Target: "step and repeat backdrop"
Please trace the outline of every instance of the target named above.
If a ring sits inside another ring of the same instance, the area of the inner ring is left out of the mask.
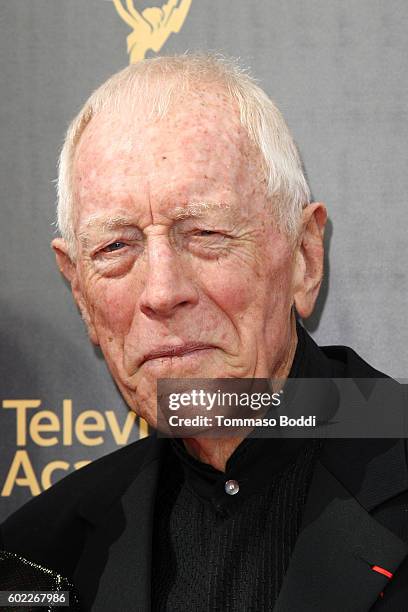
[[[0,0],[1,157],[0,256],[1,297],[0,470],[0,520],[73,470],[148,433],[146,425],[129,413],[109,375],[101,354],[91,346],[66,284],[60,277],[49,244],[55,235],[56,163],[65,129],[92,90],[124,65],[160,54],[210,49],[241,59],[281,108],[301,150],[314,197],[327,203],[330,219],[326,240],[326,273],[316,313],[304,324],[320,344],[349,344],[374,366],[400,379],[408,376],[407,167],[408,117],[408,3],[404,0],[171,0],[163,4],[154,0]]]

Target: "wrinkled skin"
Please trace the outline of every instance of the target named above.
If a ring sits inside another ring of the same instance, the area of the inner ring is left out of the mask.
[[[199,96],[191,96],[163,118],[146,122],[145,113],[99,114],[91,120],[81,137],[74,160],[75,222],[77,253],[75,263],[69,259],[67,247],[61,238],[52,242],[60,268],[71,283],[73,293],[94,343],[100,345],[112,374],[130,408],[156,426],[156,378],[187,377],[285,377],[290,368],[297,342],[294,324],[293,305],[304,318],[312,312],[322,276],[323,247],[322,240],[326,211],[321,203],[306,206],[299,240],[295,248],[275,225],[259,154],[240,125],[238,112],[223,93],[208,92]],[[191,342],[201,345],[185,355],[144,359],[148,353],[160,347]]]

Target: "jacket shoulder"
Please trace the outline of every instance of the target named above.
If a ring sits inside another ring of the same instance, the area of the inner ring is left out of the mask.
[[[81,498],[83,494],[87,494],[91,488],[94,488],[101,479],[106,482],[114,476],[116,478],[121,469],[131,463],[134,471],[144,461],[147,451],[150,449],[152,442],[151,436],[137,441],[123,448],[116,450],[69,474],[63,478],[50,488],[33,499],[12,515],[4,524],[8,524],[13,517],[18,517],[21,511],[26,509],[32,513],[38,508],[42,510],[52,503],[54,499],[60,501],[64,498],[71,505]]]
[[[69,569],[74,566],[85,535],[86,523],[80,513],[80,507],[83,500],[92,496],[94,491],[102,489],[106,495],[106,503],[117,497],[123,492],[149,456],[156,440],[155,436],[150,436],[111,453],[68,475],[49,489],[27,503],[9,517],[0,527],[0,548],[19,554],[33,561],[69,574]],[[59,551],[64,551],[66,558],[63,567],[61,564]]]
[[[304,364],[303,369],[303,376],[308,377],[317,378],[321,377],[338,378],[389,378],[387,375],[375,368],[362,358],[355,350],[348,346],[340,345],[318,345],[304,327],[298,324],[297,329],[299,339],[303,347],[304,355],[303,360]]]
[[[333,367],[337,373],[345,377],[378,378],[388,378],[388,375],[376,369],[361,357],[355,350],[350,347],[341,345],[332,345],[330,346],[319,346],[320,349],[331,362]]]

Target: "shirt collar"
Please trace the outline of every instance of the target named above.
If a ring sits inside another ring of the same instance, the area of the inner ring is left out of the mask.
[[[182,466],[186,483],[201,499],[211,504],[219,511],[226,511],[238,505],[251,494],[263,491],[273,478],[284,470],[290,463],[294,461],[304,447],[312,442],[303,439],[289,438],[256,438],[253,433],[239,444],[227,461],[225,473],[208,464],[202,462],[192,456],[186,449],[181,439],[172,438],[170,442],[172,450]],[[289,375],[290,379],[303,375],[305,357],[305,345],[303,328],[298,323],[298,342],[294,358]],[[227,481],[235,481],[239,488],[238,494],[231,495],[226,492],[226,485]]]

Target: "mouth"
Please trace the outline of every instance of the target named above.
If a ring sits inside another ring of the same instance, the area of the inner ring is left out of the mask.
[[[149,361],[152,361],[158,359],[172,358],[183,357],[197,352],[215,348],[211,345],[199,343],[186,343],[181,345],[165,346],[160,347],[150,352],[144,356],[141,362],[141,365]]]

